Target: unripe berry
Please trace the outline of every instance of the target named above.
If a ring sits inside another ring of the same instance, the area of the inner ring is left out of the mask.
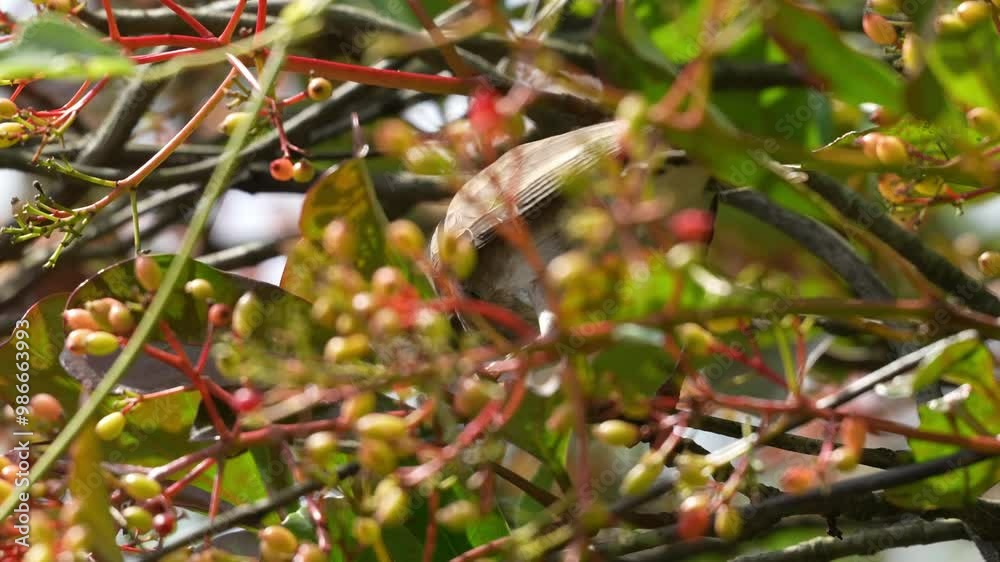
[[[978,0],[966,0],[958,5],[955,11],[958,18],[963,22],[970,27],[977,25],[987,20],[991,17],[992,9],[988,3]]]
[[[477,256],[475,245],[469,237],[447,232],[438,238],[438,254],[441,261],[460,279],[466,279],[476,268]]]
[[[651,487],[664,469],[662,456],[654,453],[647,455],[627,472],[620,486],[620,492],[624,495],[640,495]]]
[[[416,174],[427,175],[446,175],[452,173],[456,169],[457,165],[454,155],[442,146],[434,143],[423,143],[414,145],[406,149],[402,157],[402,163],[408,170]]]
[[[184,287],[185,292],[198,300],[206,301],[214,297],[214,288],[211,282],[205,279],[197,278],[187,282]]]
[[[133,505],[122,510],[122,515],[126,521],[129,529],[133,529],[141,535],[153,529],[153,515],[147,510],[139,506]]]
[[[901,4],[899,0],[870,0],[870,5],[873,10],[878,13],[885,16],[895,14],[901,10]]]
[[[669,221],[669,227],[674,236],[681,242],[698,243],[707,243],[711,240],[714,230],[714,217],[712,213],[701,209],[684,209],[674,214]]]
[[[14,145],[21,141],[25,136],[27,132],[24,126],[16,122],[2,122],[0,125],[0,148],[6,148]]]
[[[678,513],[677,533],[682,540],[692,540],[704,536],[709,527],[711,520],[711,514],[709,510],[709,496],[702,494],[697,494],[687,497],[681,504]]]
[[[451,323],[445,314],[428,308],[422,308],[414,315],[413,327],[416,332],[425,339],[425,343],[433,349],[438,350],[444,348],[448,343],[453,333]]]
[[[781,486],[787,493],[794,494],[803,494],[818,483],[818,476],[816,471],[813,467],[797,466],[787,468],[781,479]]]
[[[919,35],[914,33],[907,33],[904,38],[901,50],[901,59],[904,71],[910,76],[914,76],[922,69],[924,62],[922,51],[922,43]]]
[[[946,37],[952,37],[961,35],[965,33],[969,30],[969,26],[956,13],[947,13],[939,16],[935,21],[935,28],[940,35]]]
[[[436,513],[435,517],[438,523],[453,531],[461,531],[471,524],[479,520],[481,516],[479,506],[474,502],[467,500],[459,500],[441,508]]]
[[[298,540],[292,532],[284,526],[278,525],[271,525],[261,530],[258,534],[261,543],[261,547],[265,547],[275,553],[287,553],[289,560],[293,556],[298,547]]]
[[[732,541],[737,539],[741,536],[743,528],[743,518],[739,509],[727,504],[722,504],[715,510],[714,529],[716,535],[723,540]]]
[[[214,327],[219,328],[229,325],[232,321],[232,310],[230,306],[221,303],[217,303],[210,306],[208,313],[208,320]]]
[[[109,355],[119,349],[119,342],[117,337],[110,333],[102,331],[95,331],[88,333],[84,340],[84,347],[85,351],[88,355],[99,356]]]
[[[1000,114],[990,109],[983,107],[979,107],[969,110],[966,115],[969,126],[982,135],[987,137],[994,138],[1000,135]]]
[[[606,211],[592,207],[587,207],[571,215],[566,223],[565,230],[570,237],[596,248],[603,246],[614,234],[615,224],[612,218]]]
[[[100,326],[89,311],[79,308],[65,310],[63,313],[63,319],[66,327],[72,330],[84,329],[91,330],[99,330]]]
[[[704,355],[708,353],[716,342],[715,336],[709,331],[700,325],[693,323],[685,323],[677,326],[675,330],[677,335],[678,341],[684,351],[696,355]]]
[[[9,119],[14,117],[18,112],[18,108],[15,102],[7,98],[0,98],[0,119]]]
[[[4,479],[0,479],[0,502],[6,501],[13,492],[14,488],[12,484],[8,481]]]
[[[400,269],[392,266],[382,266],[375,271],[372,275],[371,284],[371,293],[376,300],[382,302],[387,298],[401,293],[409,284],[406,277]]]
[[[161,485],[155,480],[144,474],[138,473],[130,473],[121,478],[122,487],[129,496],[138,501],[143,501],[151,499],[158,496],[162,493]]]
[[[395,526],[404,522],[409,513],[409,499],[405,491],[398,486],[393,486],[381,493],[376,493],[376,507],[374,517],[381,525]]]
[[[141,255],[135,259],[134,266],[135,277],[142,288],[148,292],[154,292],[159,289],[162,279],[163,272],[159,264],[152,257],[145,255]]]
[[[881,15],[873,13],[864,13],[862,21],[862,26],[865,33],[874,43],[881,45],[892,45],[896,43],[898,35],[893,25]]]
[[[306,183],[311,181],[315,177],[316,171],[314,166],[307,160],[303,159],[296,162],[293,166],[293,170],[292,179],[298,183]]]
[[[272,160],[269,165],[270,176],[277,181],[284,182],[292,179],[294,172],[294,166],[290,159],[283,157]]]
[[[364,358],[370,351],[370,345],[368,335],[361,333],[356,333],[345,336],[335,336],[329,339],[324,348],[324,357],[327,361],[338,363],[358,360]]]
[[[314,77],[308,82],[306,90],[308,97],[314,101],[323,101],[329,98],[332,93],[333,87],[330,81],[322,77]]]
[[[860,453],[864,448],[868,429],[867,424],[864,419],[853,417],[847,417],[841,421],[839,429],[839,435],[841,443],[850,450]]]
[[[361,466],[374,473],[380,475],[385,475],[390,473],[396,469],[398,462],[396,454],[392,447],[382,440],[374,439],[362,439],[358,452],[358,460]]]
[[[350,225],[345,221],[341,219],[337,219],[330,222],[324,229],[321,242],[324,250],[327,254],[340,260],[345,262],[353,259],[356,250],[357,240],[354,232]]]
[[[882,135],[879,139],[876,145],[876,156],[881,163],[888,166],[900,166],[906,163],[909,159],[907,148],[904,142],[896,136]]]
[[[371,438],[391,441],[398,439],[406,434],[408,429],[407,422],[402,418],[393,415],[381,413],[370,413],[363,416],[356,421],[355,426],[356,431],[364,438]]]
[[[549,263],[546,269],[546,277],[553,287],[565,292],[581,289],[586,285],[586,278],[595,270],[592,260],[582,251],[570,251],[556,257]]]
[[[293,562],[326,562],[328,558],[326,554],[318,545],[310,543],[300,545],[292,561]]]
[[[227,114],[218,127],[219,132],[227,136],[231,136],[240,125],[246,122],[253,120],[253,115],[248,112],[236,112]]]
[[[689,488],[697,488],[705,485],[708,481],[712,471],[712,466],[708,464],[705,456],[688,453],[681,453],[675,458],[674,463],[679,473],[679,482]]]
[[[587,535],[592,536],[599,532],[602,529],[609,526],[612,522],[612,514],[608,506],[604,502],[594,499],[588,507],[579,514],[578,520],[582,528]]]
[[[600,441],[610,446],[631,447],[635,445],[638,441],[640,436],[639,428],[633,424],[620,420],[607,420],[595,426],[592,430],[593,436]]]
[[[477,378],[467,377],[460,380],[454,396],[453,404],[456,412],[467,419],[475,416],[491,401],[499,398],[502,394],[502,389],[494,382]]]
[[[854,470],[858,465],[860,461],[860,454],[845,447],[842,447],[835,450],[831,453],[831,461],[840,471],[847,472]]]
[[[256,328],[262,324],[263,320],[263,305],[257,296],[252,292],[245,292],[237,301],[233,309],[231,326],[234,333],[241,338],[246,338],[250,336]]]
[[[108,314],[108,321],[112,330],[115,334],[124,336],[130,334],[133,330],[135,326],[134,319],[131,312],[125,304],[120,302],[115,302],[111,307]]]
[[[63,409],[60,403],[52,394],[40,393],[30,398],[30,403],[32,414],[38,418],[48,423],[55,423],[62,417]]]
[[[1000,277],[1000,252],[992,251],[986,251],[981,253],[977,261],[980,271],[986,276],[991,278],[996,277]]]
[[[414,128],[406,122],[400,119],[387,119],[376,124],[374,131],[374,144],[377,150],[384,154],[399,157],[418,141],[418,136]]]
[[[426,241],[423,233],[417,225],[409,220],[402,219],[394,221],[388,225],[386,232],[386,239],[389,246],[392,250],[401,255],[411,258],[415,258],[421,256],[425,250],[426,245]]]
[[[86,353],[86,338],[94,331],[89,329],[75,329],[68,334],[65,341],[65,345],[66,349],[75,354],[82,355]]]
[[[883,136],[881,133],[868,133],[857,139],[856,143],[862,150],[866,156],[872,159],[878,159],[876,149],[879,139]]]
[[[347,422],[352,422],[373,411],[376,404],[376,396],[374,392],[366,391],[351,396],[344,400],[341,409],[341,418]]]
[[[377,521],[370,517],[356,517],[352,526],[352,535],[359,544],[363,546],[370,546],[381,540],[381,528]]]
[[[312,461],[318,465],[325,465],[337,450],[338,440],[336,434],[330,431],[321,431],[310,435],[305,440],[304,447],[306,454]]]

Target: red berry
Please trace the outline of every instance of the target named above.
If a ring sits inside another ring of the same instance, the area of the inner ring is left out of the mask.
[[[155,259],[147,255],[143,255],[136,258],[134,262],[134,272],[137,280],[142,288],[149,292],[155,292],[159,287],[162,280],[162,269]]]
[[[259,391],[245,387],[241,387],[234,392],[233,397],[233,406],[239,413],[245,413],[256,409],[263,403],[263,397]]]
[[[818,479],[818,475],[814,468],[803,466],[789,467],[782,476],[781,481],[782,488],[787,492],[793,494],[800,494],[804,493],[817,484]]]
[[[153,527],[160,536],[166,536],[173,532],[176,525],[176,517],[172,511],[168,510],[157,514],[153,518]]]
[[[898,35],[892,24],[881,15],[874,13],[867,13],[863,15],[862,26],[865,33],[874,43],[881,45],[892,45],[896,43]]]
[[[682,242],[707,243],[712,237],[714,230],[714,215],[710,212],[698,209],[685,209],[673,215],[669,222],[669,227],[672,233]]]
[[[487,139],[492,139],[503,132],[503,119],[498,110],[497,103],[499,96],[496,91],[490,88],[479,88],[474,93],[471,99],[468,114],[469,121],[472,127],[478,134]]]
[[[279,158],[272,161],[269,166],[270,173],[273,178],[278,181],[288,181],[293,178],[294,172],[294,166],[290,159],[286,158]]]
[[[213,305],[209,308],[208,315],[208,319],[211,324],[216,327],[222,327],[227,326],[231,323],[232,317],[232,308],[224,304],[218,303]]]
[[[711,516],[709,509],[709,498],[701,494],[690,496],[683,501],[679,510],[677,527],[679,537],[683,540],[692,540],[704,536],[710,524]]]
[[[49,394],[41,393],[32,397],[30,401],[31,410],[33,415],[49,423],[57,422],[62,417],[63,411],[62,406],[56,398]]]
[[[839,432],[840,436],[840,440],[844,447],[854,453],[860,454],[864,447],[868,430],[866,422],[861,418],[848,417],[841,421]]]

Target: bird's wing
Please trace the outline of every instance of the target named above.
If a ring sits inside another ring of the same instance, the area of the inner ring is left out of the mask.
[[[465,183],[452,200],[439,230],[469,235],[479,248],[485,245],[493,236],[497,226],[515,216],[528,215],[547,204],[558,194],[561,184],[567,179],[591,169],[608,156],[620,151],[620,139],[627,126],[625,121],[610,121],[521,145],[509,151]]]

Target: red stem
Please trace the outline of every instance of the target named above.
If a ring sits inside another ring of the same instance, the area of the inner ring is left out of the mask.
[[[131,56],[132,60],[137,64],[150,64],[162,62],[175,58],[179,56],[191,54],[199,52],[199,49],[191,48],[185,48],[166,52]]]
[[[436,488],[431,492],[428,505],[428,518],[429,524],[426,531],[422,562],[432,562],[434,553],[436,548],[437,530],[436,512],[438,508],[440,499],[439,492]]]
[[[207,38],[173,34],[158,34],[154,35],[147,35],[135,37],[123,37],[119,39],[119,43],[127,48],[132,49],[161,46],[180,47],[188,47],[200,49],[221,47],[222,45],[219,39],[212,37]]]
[[[160,0],[161,3],[175,13],[203,38],[214,38],[214,35],[202,24],[181,6],[175,3],[174,0]]]
[[[374,86],[396,89],[405,89],[434,94],[467,94],[479,83],[475,80],[375,68],[353,64],[330,61],[290,54],[286,59],[285,70],[291,72],[312,73],[332,80],[354,82]]]
[[[265,30],[266,26],[267,10],[267,0],[258,0],[258,4],[256,24],[255,31],[257,34],[261,33]]]
[[[214,458],[207,458],[202,461],[184,477],[172,484],[163,491],[164,496],[171,498],[181,490],[189,485],[195,479],[202,474],[216,462]]]
[[[239,1],[226,27],[220,35],[219,37],[219,41],[224,44],[228,44],[237,28],[241,17],[245,8],[247,0],[239,0]]]
[[[112,9],[110,0],[101,0],[106,15],[107,23],[108,21],[109,36],[112,41],[117,41],[120,37],[120,35],[116,19]]]

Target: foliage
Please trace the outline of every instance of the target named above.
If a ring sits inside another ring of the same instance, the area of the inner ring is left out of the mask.
[[[216,2],[189,8],[167,0],[153,10],[49,0],[24,20],[0,12],[0,85],[0,166],[42,175],[32,201],[15,200],[0,269],[6,340],[0,344],[0,395],[13,446],[0,460],[1,560],[119,559],[318,561],[618,559],[750,559],[762,549],[774,560],[836,557],[959,538],[973,538],[986,559],[997,558],[996,509],[981,497],[1000,481],[1000,388],[994,375],[999,301],[988,285],[1000,272],[996,242],[962,211],[993,204],[1000,133],[999,7],[979,0],[934,5],[881,0],[814,5],[789,0],[569,1],[451,5],[444,2]],[[198,242],[226,189],[301,193],[296,238],[198,255]],[[464,115],[435,130],[409,110],[457,94],[469,101]],[[282,253],[287,258],[279,286],[232,271]],[[151,255],[152,238],[167,225],[184,230],[176,253]],[[69,293],[52,289],[55,276],[73,279]],[[153,150],[141,142],[150,130],[164,138]],[[890,436],[908,448],[897,452],[876,441]],[[182,523],[195,513],[209,516],[191,529]]]

